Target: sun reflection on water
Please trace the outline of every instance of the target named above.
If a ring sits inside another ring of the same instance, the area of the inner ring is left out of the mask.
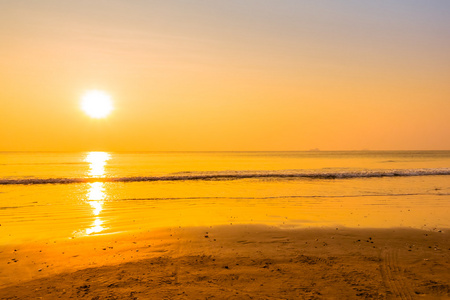
[[[105,182],[92,182],[92,183],[88,183],[89,189],[86,195],[86,202],[89,203],[92,208],[92,214],[96,216],[94,221],[90,227],[80,232],[79,235],[86,236],[97,233],[99,233],[106,229],[106,228],[101,225],[105,222],[100,218],[100,214],[103,209],[104,201],[108,195],[105,192]],[[108,161],[111,157],[109,153],[103,152],[89,152],[84,160],[89,163],[90,169],[88,175],[91,177],[101,177],[105,176],[105,167]]]
[[[90,186],[89,190],[87,194],[87,199],[92,207],[93,209],[93,214],[97,216],[98,216],[101,211],[102,211],[103,207],[104,200],[106,196],[104,192],[104,183],[102,182],[95,182],[93,183],[88,183]]]
[[[89,152],[85,159],[86,162],[90,163],[90,168],[89,175],[95,177],[101,177],[105,175],[105,166],[107,162],[111,157],[109,153],[105,152]]]

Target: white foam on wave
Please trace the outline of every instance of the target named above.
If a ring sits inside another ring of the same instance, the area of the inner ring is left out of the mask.
[[[309,171],[303,170],[265,171],[237,171],[215,172],[201,172],[159,176],[112,177],[92,178],[38,178],[0,179],[0,185],[10,185],[55,184],[87,183],[96,182],[131,182],[174,181],[216,180],[236,180],[243,179],[282,178],[331,179],[373,178],[386,177],[430,176],[443,176],[450,175],[450,168],[436,168],[432,169],[411,169],[379,170],[347,171],[329,172],[325,172],[318,170]]]

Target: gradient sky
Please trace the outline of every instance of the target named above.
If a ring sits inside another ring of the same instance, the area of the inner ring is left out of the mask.
[[[48,0],[33,1],[1,0],[0,8],[0,151],[85,151],[96,150],[119,151],[264,150],[306,150],[317,147],[323,150],[396,149],[450,149],[450,1],[387,0],[373,1],[356,0],[266,1],[258,0],[234,1],[165,1],[133,0],[74,1]],[[80,110],[80,97],[89,89],[103,90],[114,98],[115,110],[107,119],[92,120]]]

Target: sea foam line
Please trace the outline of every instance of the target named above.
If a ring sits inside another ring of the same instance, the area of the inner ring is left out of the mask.
[[[386,170],[353,171],[341,172],[324,172],[286,171],[244,171],[226,172],[194,173],[188,173],[181,175],[149,176],[121,177],[100,177],[78,178],[41,178],[7,179],[0,179],[0,185],[14,185],[55,184],[87,183],[100,182],[143,182],[166,181],[183,181],[216,180],[262,179],[264,178],[285,179],[293,178],[318,179],[341,179],[364,178],[397,177],[422,176],[450,175],[450,168],[440,168],[438,169],[408,169]]]

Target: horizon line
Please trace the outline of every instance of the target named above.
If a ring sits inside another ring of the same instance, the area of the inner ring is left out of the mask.
[[[219,153],[229,152],[227,153],[236,152],[396,152],[394,151],[403,152],[441,152],[450,151],[450,149],[353,149],[347,150],[343,149],[337,150],[323,150],[319,149],[301,150],[110,150],[97,149],[93,150],[0,150],[0,153],[68,153],[99,152],[122,153],[207,153],[205,152],[212,153],[214,152]]]

